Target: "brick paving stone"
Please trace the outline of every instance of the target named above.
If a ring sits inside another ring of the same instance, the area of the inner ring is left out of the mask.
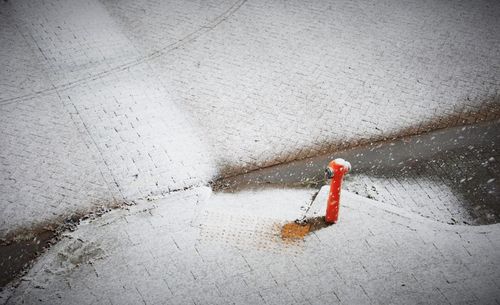
[[[339,147],[344,142],[354,143],[402,133],[423,131],[430,121],[441,127],[498,118],[499,58],[498,14],[500,7],[496,1],[418,2],[384,1],[376,4],[359,1],[313,1],[306,4],[301,1],[241,1],[216,0],[188,3],[181,1],[72,1],[51,0],[43,2],[7,1],[1,2],[0,21],[0,113],[1,209],[0,236],[4,237],[16,229],[62,221],[73,214],[99,206],[163,195],[172,191],[203,184],[219,174],[261,167],[312,155]],[[439,199],[451,196],[444,191]],[[453,207],[445,207],[453,214]]]
[[[264,201],[259,191],[228,194],[218,193],[207,196],[207,188],[196,188],[188,191],[173,193],[156,202],[153,208],[149,202],[142,201],[126,210],[115,210],[101,217],[81,224],[76,231],[65,234],[62,240],[41,257],[15,289],[3,291],[1,301],[6,304],[38,302],[54,304],[105,302],[127,304],[323,304],[483,304],[497,304],[500,299],[497,279],[500,275],[498,268],[485,272],[481,266],[496,265],[499,254],[486,237],[499,234],[499,225],[473,227],[443,224],[409,212],[404,209],[367,199],[349,192],[343,192],[342,199],[343,209],[338,223],[315,232],[299,243],[291,244],[266,236],[246,236],[241,221],[241,215],[251,214],[253,207],[245,203],[255,201],[257,210],[263,205],[269,208],[268,214],[260,217],[260,221],[285,223],[294,212],[300,215],[300,201],[293,205],[283,192],[305,197],[310,196],[310,190],[285,189],[267,190],[268,202]],[[234,233],[247,241],[243,249],[232,237],[219,235],[208,241],[202,236],[203,222],[216,219],[196,219],[200,210],[205,211],[223,210],[231,216],[226,221]],[[145,220],[157,218],[164,214],[183,219],[160,233],[173,239],[150,238],[159,228],[140,229]],[[135,246],[122,237],[121,231],[135,229],[142,237]],[[324,186],[312,205],[325,205],[328,188]],[[359,225],[368,228],[382,226],[376,234],[360,235]],[[464,254],[464,248],[472,241],[484,251]],[[255,240],[268,238],[273,247],[261,248]],[[183,233],[184,242],[182,248],[172,241],[179,235],[179,228]],[[421,239],[420,231],[429,232],[425,244]],[[155,255],[169,249],[169,255]],[[476,264],[468,264],[471,254]],[[150,214],[144,210],[157,211]],[[130,219],[125,223],[118,220]]]

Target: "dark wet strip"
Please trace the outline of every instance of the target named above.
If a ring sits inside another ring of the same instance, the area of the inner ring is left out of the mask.
[[[21,272],[29,267],[30,262],[36,258],[46,248],[50,246],[52,241],[57,235],[55,231],[43,229],[45,230],[41,230],[18,235],[16,239],[0,243],[0,287],[4,287]]]
[[[360,174],[379,179],[393,179],[407,180],[424,178],[435,184],[448,187],[461,201],[462,206],[474,220],[471,224],[478,225],[496,223],[500,222],[500,121],[494,121],[477,125],[444,129],[420,135],[388,141],[372,143],[342,151],[323,155],[266,168],[244,174],[215,181],[213,187],[215,191],[230,192],[267,187],[307,187],[318,188],[325,183],[324,170],[329,161],[339,157],[350,161],[353,169],[346,177],[344,188],[358,193],[354,182]],[[360,194],[370,198],[371,194],[360,192]]]

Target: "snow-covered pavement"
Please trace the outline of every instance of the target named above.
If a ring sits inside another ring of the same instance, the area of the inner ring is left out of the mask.
[[[20,228],[59,222],[78,212],[84,213],[94,206],[109,206],[204,183],[215,174],[214,162],[202,140],[193,132],[194,125],[185,113],[179,110],[149,64],[137,64],[144,56],[130,41],[100,3],[93,1],[53,1],[54,8],[46,4],[26,2],[2,3],[6,10],[2,12],[2,38],[8,48],[2,49],[7,72],[3,73],[3,84],[12,90],[2,90],[0,132],[2,166],[0,188],[2,195],[0,202],[3,211],[0,221],[0,238]],[[40,83],[43,88],[35,92],[29,92],[39,87],[32,85],[24,85],[25,81]],[[27,71],[25,65],[37,70],[35,74]],[[42,18],[41,23],[33,23],[38,18]]]
[[[250,190],[239,193],[213,193],[207,188],[196,188],[188,191],[174,193],[154,202],[142,202],[128,210],[116,210],[79,226],[75,232],[65,234],[61,241],[40,258],[14,291],[3,291],[2,300],[10,304],[205,304],[498,304],[500,300],[500,233],[500,225],[479,226],[453,226],[429,220],[390,205],[374,201],[343,191],[339,223],[311,233],[303,240],[293,241],[281,240],[279,226],[302,215],[313,194],[308,189],[276,189]],[[328,187],[323,187],[308,212],[309,217],[324,209]]]
[[[293,160],[365,141],[499,118],[500,58],[500,1],[439,1],[309,1],[217,0],[199,1],[123,0],[0,1],[0,240],[17,234],[19,229],[62,223],[70,216],[101,206],[122,206],[96,219],[86,220],[40,257],[16,286],[0,291],[1,302],[61,304],[320,304],[331,303],[356,304],[496,304],[500,303],[499,226],[452,226],[425,219],[400,207],[377,203],[344,191],[340,223],[311,233],[303,240],[282,240],[279,227],[286,222],[321,209],[326,191],[322,189],[311,209],[306,208],[314,193],[311,189],[269,189],[213,194],[206,184],[215,177]]]
[[[237,172],[316,154],[323,150],[331,150],[346,142],[352,143],[395,134],[418,132],[432,125],[441,127],[499,117],[498,100],[500,55],[499,18],[500,6],[498,1],[388,1],[369,3],[362,1],[304,1],[216,0],[195,2],[175,1],[48,0],[43,2],[23,1],[4,1],[0,3],[0,181],[0,238],[19,228],[60,222],[69,216],[98,205],[111,205],[203,184],[221,173]]]

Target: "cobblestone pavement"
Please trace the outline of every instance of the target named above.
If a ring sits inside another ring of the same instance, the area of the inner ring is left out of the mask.
[[[266,185],[315,187],[326,183],[324,171],[327,164],[333,159],[343,158],[353,164],[350,173],[344,177],[343,188],[360,195],[397,206],[413,213],[445,223],[478,225],[491,224],[500,222],[500,167],[499,163],[500,127],[500,120],[475,125],[442,129],[419,135],[361,145],[343,150],[265,168],[243,174],[216,180],[211,184],[215,190],[233,191]]]
[[[132,65],[141,55],[99,3],[92,1],[52,1],[50,5],[30,2],[2,3],[2,41],[2,56],[6,69],[2,74],[2,85],[10,90],[2,90],[0,133],[2,166],[0,188],[2,195],[0,203],[4,212],[0,220],[0,235],[3,237],[19,228],[53,222],[71,215],[80,210],[86,211],[93,206],[108,205],[164,193],[202,183],[213,175],[212,159],[206,151],[205,145],[193,132],[193,124],[174,104],[148,64]]]
[[[345,185],[346,189],[376,200],[392,204],[429,218],[448,223],[472,224],[476,225],[498,223],[500,219],[500,210],[498,204],[500,200],[500,157],[498,148],[500,144],[499,121],[475,126],[452,128],[374,146],[339,153],[355,163],[352,174],[347,176]]]
[[[178,96],[182,105],[198,120],[202,130],[210,130],[208,136],[214,148],[217,162],[229,172],[232,168],[254,168],[317,154],[322,150],[331,150],[346,142],[351,143],[398,133],[411,127],[417,132],[430,122],[443,125],[459,123],[468,111],[479,111],[488,102],[498,103],[500,53],[500,37],[498,33],[500,8],[498,2],[474,2],[462,1],[445,4],[439,1],[419,2],[379,1],[375,3],[360,1],[248,1],[226,21],[168,56],[155,58],[152,63]],[[473,120],[489,115],[498,116],[498,110],[484,113]],[[141,42],[147,44],[148,35]]]
[[[498,34],[500,6],[497,1],[419,2],[382,1],[375,4],[358,1],[314,1],[306,4],[301,1],[207,1],[186,3],[182,1],[83,1],[49,0],[44,2],[10,1],[0,3],[0,63],[3,68],[0,77],[0,180],[1,206],[0,237],[29,224],[44,224],[94,206],[157,196],[176,190],[203,184],[218,174],[264,166],[333,149],[343,142],[354,142],[423,129],[431,122],[451,125],[498,117],[500,38]]]
[[[270,189],[231,194],[212,194],[208,188],[198,187],[218,175],[280,163],[366,140],[477,121],[499,118],[500,8],[498,1],[381,1],[374,3],[358,1],[310,1],[214,0],[198,2],[173,1],[49,0],[41,2],[9,1],[0,2],[0,162],[0,238],[31,225],[53,223],[96,206],[138,202],[135,206],[113,211],[97,219],[84,222],[41,257],[18,284],[0,292],[1,303],[109,304],[239,304],[369,304],[431,303],[438,304],[500,304],[499,225],[470,227],[439,224],[385,203],[379,203],[345,192],[340,223],[309,234],[304,241],[281,240],[279,226],[302,215],[313,193],[307,189]],[[319,211],[326,192],[322,190],[309,212]]]
[[[475,227],[449,225],[432,221],[390,205],[377,202],[343,191],[339,223],[309,234],[304,240],[287,241],[280,238],[280,225],[303,214],[311,199],[311,190],[295,189],[264,189],[231,194],[226,193],[212,194],[209,188],[197,188],[188,191],[173,193],[158,201],[141,203],[126,210],[115,210],[99,218],[80,225],[76,231],[65,234],[61,241],[42,256],[16,289],[2,291],[1,300],[7,304],[39,304],[268,304],[500,304],[499,225]],[[326,186],[320,192],[306,214],[310,216],[323,212],[328,191]]]
[[[498,152],[493,158],[490,151],[483,151],[478,155],[468,150],[454,152],[426,164],[419,163],[406,172],[401,172],[399,168],[392,168],[393,172],[387,171],[380,171],[369,174],[356,174],[346,180],[346,189],[364,196],[395,205],[433,219],[448,223],[475,224],[498,223],[498,183],[497,179],[499,175],[487,179],[490,170],[498,170]],[[469,155],[474,154],[474,159]]]

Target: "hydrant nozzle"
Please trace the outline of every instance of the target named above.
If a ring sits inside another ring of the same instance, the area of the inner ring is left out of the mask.
[[[325,170],[327,178],[331,180],[330,190],[329,192],[325,220],[328,223],[333,223],[337,222],[338,218],[340,198],[340,194],[343,176],[351,170],[351,164],[343,159],[339,158],[330,162],[326,170]]]

